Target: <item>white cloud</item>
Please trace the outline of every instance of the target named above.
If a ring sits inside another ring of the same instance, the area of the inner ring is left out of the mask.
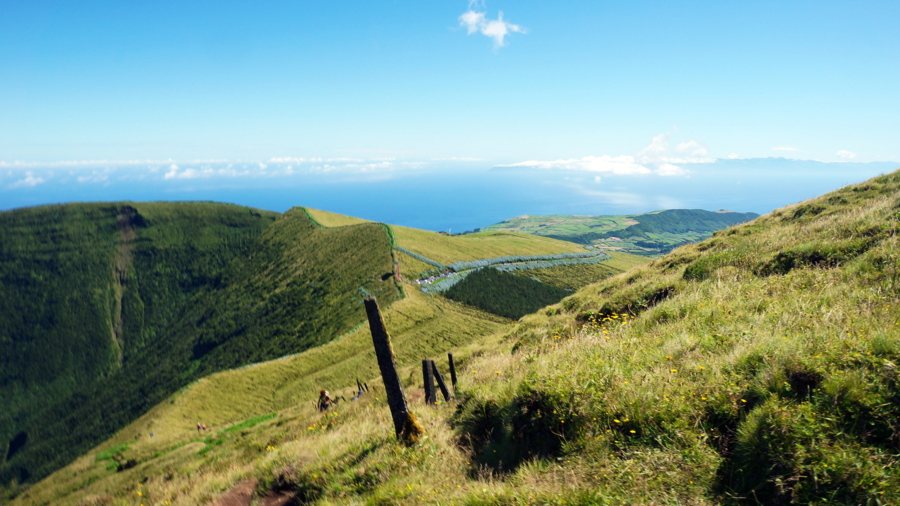
[[[601,177],[599,176],[595,176],[594,181],[599,184],[600,182],[601,184]]]
[[[605,155],[599,157],[589,156],[579,159],[572,159],[549,161],[528,161],[512,164],[497,166],[501,167],[525,167],[541,169],[548,169],[595,172],[608,172],[622,175],[651,173],[650,169],[638,164],[632,156],[621,156],[613,157]]]
[[[179,169],[178,165],[172,164],[169,169],[169,171],[164,175],[164,179],[168,180],[171,179],[188,179],[207,178],[213,176],[217,172],[210,168],[197,169],[193,168],[187,168],[183,170]],[[221,174],[222,170],[219,171]]]
[[[465,27],[468,35],[478,32],[494,40],[495,49],[506,45],[505,37],[511,33],[527,33],[526,29],[518,25],[503,20],[503,12],[499,11],[497,20],[492,20],[488,19],[485,12],[481,12],[475,9],[484,8],[484,4],[476,1],[470,1],[469,6],[469,10],[458,17],[460,26]]]
[[[485,22],[485,13],[477,12],[470,10],[459,16],[460,25],[467,27],[467,34],[470,35],[480,30],[480,28]]]
[[[740,156],[736,153],[733,153],[727,156],[728,159],[738,159],[739,157]]]
[[[771,149],[774,151],[802,151],[801,149],[794,147],[776,147]]]
[[[657,168],[656,173],[661,176],[686,176],[690,172],[676,165],[668,163],[664,163]]]
[[[171,163],[172,159],[160,161],[156,160],[69,160],[49,162],[32,162],[16,161],[12,162],[0,161],[0,167],[21,168],[36,168],[79,167],[97,167],[120,166],[141,165],[157,163]]]
[[[682,176],[689,177],[690,171],[676,164],[714,163],[715,159],[703,157],[708,154],[708,149],[695,140],[691,140],[678,144],[675,150],[687,156],[675,157],[667,156],[669,152],[668,137],[677,130],[673,128],[670,132],[662,133],[654,136],[649,144],[638,152],[636,157],[626,155],[618,156],[589,156],[579,159],[563,159],[552,161],[528,161],[505,165],[500,165],[496,167],[524,167],[549,170],[560,170],[611,173],[619,175],[640,175],[654,173],[660,176]]]
[[[696,157],[700,157],[708,155],[708,149],[700,144],[695,140],[690,140],[685,142],[679,143],[676,147],[676,151],[681,153],[685,153],[689,156]]]
[[[709,153],[707,149],[695,140],[691,140],[677,144],[675,150],[683,156],[673,157],[669,156],[668,137],[678,130],[674,128],[668,132],[656,135],[647,146],[637,153],[638,159],[642,164],[660,167],[665,164],[706,163],[712,163],[716,160],[704,157]],[[671,175],[672,169],[668,169],[666,175]],[[684,170],[682,175],[686,175],[688,171]]]
[[[668,151],[668,138],[672,131],[659,134],[653,137],[650,143],[637,154],[643,163],[650,163],[658,160]]]
[[[25,172],[25,177],[13,183],[8,186],[10,189],[24,187],[33,187],[46,181],[46,179],[39,176],[35,176],[33,172],[29,171]]]
[[[841,150],[836,153],[836,156],[842,159],[850,159],[854,158],[858,155],[857,154],[846,150]]]
[[[307,159],[296,157],[274,157],[269,160],[272,163],[303,163]]]

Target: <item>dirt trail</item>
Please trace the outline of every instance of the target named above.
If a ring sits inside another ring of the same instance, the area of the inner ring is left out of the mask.
[[[251,504],[252,496],[258,482],[256,479],[241,481],[233,488],[224,494],[216,501],[211,506],[248,506]]]

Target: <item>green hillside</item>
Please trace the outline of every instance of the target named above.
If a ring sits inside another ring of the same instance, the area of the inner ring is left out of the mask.
[[[190,439],[188,428],[174,446],[165,436],[157,443],[143,434],[151,425],[135,425],[15,499],[12,504],[208,504],[237,490],[250,490],[257,503],[355,504],[893,504],[900,495],[900,468],[896,466],[897,429],[900,425],[900,310],[900,171],[775,212],[595,284],[488,337],[446,345],[462,358],[456,400],[431,408],[424,407],[415,354],[404,358],[407,395],[429,438],[412,447],[396,443],[385,400],[377,389],[322,416],[306,402],[279,408],[284,389],[258,407],[275,414],[245,411],[248,420]],[[229,373],[221,391],[270,387],[266,378],[283,360]],[[406,343],[415,311],[393,308],[400,320],[387,323]],[[234,405],[235,393],[218,400],[212,393],[200,403]],[[116,472],[115,459],[134,459],[135,466]],[[441,301],[437,313],[463,306]],[[189,406],[180,423],[192,424]],[[170,410],[163,403],[150,413]],[[445,368],[443,356],[431,355]]]
[[[2,292],[0,296],[0,343],[3,347],[0,398],[6,408],[0,415],[0,487],[38,480],[121,429],[177,390],[211,373],[300,352],[338,338],[365,320],[361,299],[374,293],[388,307],[403,294],[391,275],[395,258],[407,272],[415,259],[393,249],[395,232],[399,243],[450,262],[513,255],[542,255],[584,250],[573,243],[521,234],[487,233],[476,236],[448,237],[424,231],[383,225],[317,210],[297,208],[282,215],[235,206],[209,203],[119,203],[52,206],[0,213]],[[425,306],[414,306],[410,321],[420,337],[431,333]],[[494,327],[474,326],[478,331],[440,338],[446,343],[467,342],[490,333]]]
[[[229,475],[260,454],[275,455],[265,451],[268,442],[250,429],[232,430],[235,426],[246,426],[245,420],[264,420],[256,428],[309,430],[304,421],[317,415],[313,405],[320,389],[327,388],[335,395],[349,399],[357,378],[375,387],[378,373],[368,326],[364,326],[335,341],[285,358],[215,374],[197,381],[158,405],[100,446],[26,491],[14,502],[24,504],[92,504],[116,496],[129,500],[137,498],[138,484],[146,477],[163,480],[168,476],[173,489],[180,488],[179,497],[168,499],[175,504],[206,504],[221,491],[222,484],[197,481],[190,487],[183,487],[182,473],[192,469],[208,477],[211,469],[219,469],[216,474]],[[442,297],[429,297],[413,289],[384,312],[386,324],[390,326],[393,346],[405,385],[410,391],[416,391],[422,357],[438,357],[452,349],[458,363],[464,366],[473,351],[465,347],[473,341],[503,329],[508,320],[449,301]],[[167,500],[148,490],[140,501],[160,504]],[[206,433],[199,435],[195,425],[199,419],[209,427]],[[118,470],[118,463],[133,461],[133,468]],[[366,402],[378,397],[373,390]],[[353,404],[343,403],[341,409],[350,408]],[[268,413],[277,413],[273,420]]]
[[[83,386],[116,373],[140,356],[144,348],[153,344],[182,311],[191,297],[220,283],[223,268],[242,253],[277,216],[272,213],[240,207],[200,203],[164,204],[79,204],[22,209],[0,214],[0,396],[6,409],[0,414],[0,441],[7,442],[22,423],[13,421],[73,394]]]
[[[510,231],[522,232],[584,244],[599,246],[610,251],[618,251],[647,256],[657,256],[667,253],[679,246],[708,238],[715,231],[759,217],[754,213],[737,213],[728,211],[680,210],[658,211],[644,214],[613,216],[582,216],[560,215],[538,216],[521,216],[480,229],[484,231]]]
[[[91,204],[47,207],[0,213],[3,252],[0,258],[3,343],[3,405],[11,407],[0,414],[0,441],[10,442],[0,469],[0,483],[41,478],[103,440],[179,388],[193,380],[216,371],[297,352],[330,341],[365,320],[361,299],[372,292],[388,303],[400,295],[392,280],[391,238],[382,225],[375,224],[328,230],[319,227],[298,210],[280,216],[225,204],[173,204]]]

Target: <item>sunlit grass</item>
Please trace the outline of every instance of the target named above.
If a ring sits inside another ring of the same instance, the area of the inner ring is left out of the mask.
[[[244,479],[257,479],[258,497],[282,490],[312,504],[705,504],[891,504],[900,494],[895,428],[900,426],[900,302],[898,224],[900,174],[893,174],[777,212],[588,287],[556,305],[514,322],[497,321],[494,335],[447,345],[460,359],[458,400],[431,408],[422,404],[419,360],[435,353],[401,344],[418,342],[424,326],[398,301],[386,324],[396,339],[407,396],[428,437],[415,447],[397,444],[385,399],[378,390],[323,415],[302,401],[278,410],[278,417],[223,436],[221,443],[198,455],[204,443],[191,443],[118,473],[107,472],[90,454],[46,481],[40,497],[20,497],[16,503],[133,504],[138,491],[153,504],[206,504]],[[435,314],[468,308],[416,293],[407,304],[427,304]],[[314,375],[316,361],[334,358],[326,347],[284,375]],[[232,373],[231,387],[262,380],[246,372],[279,366],[278,361]],[[303,383],[284,382],[280,399]],[[147,438],[140,438],[127,450],[137,456]],[[135,437],[124,432],[107,447]],[[355,342],[348,336],[328,346]],[[227,392],[224,382],[209,392]],[[186,400],[202,382],[182,394]]]

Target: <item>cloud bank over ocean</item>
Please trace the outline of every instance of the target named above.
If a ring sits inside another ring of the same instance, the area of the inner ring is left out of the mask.
[[[435,230],[468,230],[524,214],[629,214],[668,208],[723,209],[764,213],[898,168],[900,162],[823,162],[782,158],[740,159],[703,159],[702,145],[688,141],[670,148],[658,137],[652,143],[635,155],[606,155],[560,160],[519,162],[495,165],[477,159],[411,160],[366,158],[273,157],[260,161],[188,160],[69,161],[45,164],[0,162],[0,202],[3,209],[77,201],[156,200],[212,200],[280,211],[296,206],[308,206],[380,221]]]

